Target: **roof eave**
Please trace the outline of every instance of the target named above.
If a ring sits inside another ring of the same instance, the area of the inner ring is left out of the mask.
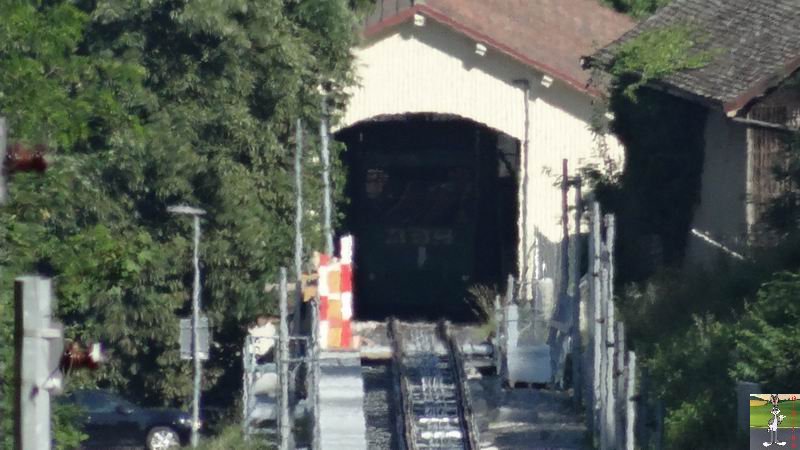
[[[735,99],[723,104],[723,109],[727,115],[731,117],[739,115],[760,98],[766,95],[800,70],[800,55],[787,61],[778,73],[776,73],[757,82],[750,88]]]
[[[576,90],[594,97],[601,97],[601,91],[578,80],[546,64],[528,57],[505,45],[475,30],[424,4],[418,4],[367,28],[364,32],[365,38],[372,38],[406,22],[412,20],[415,14],[420,14],[429,18],[446,27],[451,29],[476,41],[484,44],[520,63],[558,80]]]

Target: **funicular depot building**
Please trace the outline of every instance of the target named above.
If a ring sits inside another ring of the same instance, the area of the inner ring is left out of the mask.
[[[365,25],[362,44],[355,50],[357,83],[335,137],[348,146],[345,158],[349,168],[348,192],[351,203],[347,226],[356,237],[356,292],[361,316],[380,316],[390,311],[408,315],[459,316],[468,287],[481,283],[503,289],[507,275],[558,280],[562,215],[560,180],[563,158],[568,159],[572,176],[583,166],[601,161],[600,147],[592,130],[593,102],[600,92],[588,82],[590,74],[581,69],[580,59],[619,37],[635,23],[594,0],[429,0],[422,2],[383,0]],[[607,155],[621,162],[622,148],[612,136],[605,136]]]

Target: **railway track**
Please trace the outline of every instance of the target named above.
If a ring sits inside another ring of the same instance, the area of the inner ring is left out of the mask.
[[[403,417],[401,434],[404,441],[401,446],[413,450],[477,450],[476,440],[468,397],[464,391],[464,377],[459,348],[450,337],[447,323],[433,324],[407,323],[391,320],[389,334],[392,341],[396,381],[400,389],[398,400]]]

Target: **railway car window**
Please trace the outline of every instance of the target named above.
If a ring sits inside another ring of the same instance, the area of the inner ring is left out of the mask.
[[[382,194],[388,182],[389,176],[382,169],[371,169],[367,170],[365,189],[367,197],[371,200],[379,198]]]

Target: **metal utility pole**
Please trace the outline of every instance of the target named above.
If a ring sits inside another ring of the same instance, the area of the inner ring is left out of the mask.
[[[5,163],[7,151],[7,129],[6,120],[4,117],[0,117],[0,205],[6,204],[8,199],[8,195],[5,177],[6,176],[5,169]]]
[[[582,402],[583,379],[582,378],[582,339],[580,327],[581,315],[581,291],[580,287],[581,279],[581,253],[582,248],[580,236],[581,236],[581,222],[583,210],[582,199],[582,180],[579,176],[574,179],[575,187],[575,247],[573,266],[574,264],[574,279],[572,280],[574,285],[574,298],[572,314],[572,356],[573,393],[576,406],[580,406]]]
[[[183,205],[167,207],[170,213],[177,214],[192,215],[194,224],[194,235],[193,256],[194,274],[192,304],[192,352],[194,363],[194,381],[193,392],[191,444],[193,448],[197,447],[199,438],[199,412],[202,370],[199,348],[200,339],[199,334],[200,308],[201,310],[200,287],[199,252],[200,230],[200,216],[207,214],[204,210]]]
[[[527,290],[530,285],[529,268],[529,258],[528,223],[527,219],[528,211],[528,204],[527,206],[529,177],[528,171],[529,149],[530,115],[530,81],[526,79],[514,80],[514,84],[522,89],[523,95],[524,127],[524,139],[522,147],[522,154],[520,160],[520,172],[523,176],[517,181],[521,181],[521,201],[520,210],[522,258],[519,277],[519,291],[516,297],[521,298],[526,297]]]
[[[563,298],[568,295],[569,279],[569,247],[570,243],[569,232],[569,225],[568,196],[570,185],[568,170],[568,159],[564,158],[562,161],[562,181],[561,185],[562,191],[562,236],[561,251],[562,255],[561,260],[561,273],[560,294]]]
[[[279,424],[280,446],[280,450],[289,450],[291,429],[290,423],[289,406],[289,350],[288,346],[289,336],[287,322],[287,271],[285,267],[280,267],[280,326],[279,359],[278,357],[280,388],[281,388],[279,405],[280,409]]]
[[[296,126],[296,145],[294,163],[295,189],[296,204],[294,265],[296,284],[296,299],[293,318],[293,334],[300,334],[300,314],[303,302],[302,277],[303,238],[302,231],[303,209],[302,168],[303,138],[303,127],[301,119],[297,119]]]
[[[326,254],[332,255],[334,250],[332,228],[332,204],[331,193],[330,170],[330,161],[329,142],[328,123],[327,96],[323,94],[321,106],[320,131],[321,147],[321,156],[323,167],[323,176],[324,196],[323,200],[324,220],[325,250]]]

